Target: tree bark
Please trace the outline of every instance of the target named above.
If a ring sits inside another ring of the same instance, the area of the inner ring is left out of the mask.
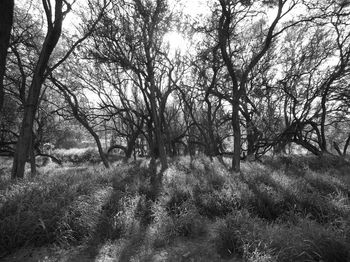
[[[14,0],[0,0],[0,11],[1,9],[0,16],[0,112],[2,111],[4,100],[4,88],[3,81],[6,69],[6,62],[7,52],[9,45],[9,43],[13,21]]]
[[[240,159],[241,149],[241,134],[239,118],[239,101],[235,101],[237,102],[232,105],[232,123],[234,138],[233,158],[232,159],[232,168],[234,172],[240,172],[240,165],[241,157]]]
[[[152,152],[153,157],[156,158],[157,154],[159,157],[161,162],[161,169],[162,171],[166,170],[168,166],[166,153],[164,141],[162,134],[161,127],[161,119],[158,114],[157,112],[156,89],[157,88],[155,83],[153,67],[152,66],[152,61],[151,57],[150,50],[146,49],[147,69],[149,83],[150,93],[150,99],[152,118],[153,119],[155,139],[154,140],[156,147],[153,148],[153,152],[157,148],[158,153]]]
[[[31,177],[33,178],[35,177],[37,172],[36,167],[35,153],[34,144],[34,135],[32,135],[32,139],[30,147],[30,159],[31,173]]]
[[[233,98],[231,118],[233,131],[234,135],[234,140],[232,164],[232,169],[236,172],[240,172],[240,157],[241,149],[240,145],[241,137],[241,133],[239,119],[239,109],[240,95],[238,82],[237,75],[230,57],[227,50],[227,46],[229,41],[229,29],[231,21],[231,14],[228,6],[224,0],[219,0],[222,8],[222,12],[219,23],[219,42],[221,54],[231,79],[232,83],[232,96]]]

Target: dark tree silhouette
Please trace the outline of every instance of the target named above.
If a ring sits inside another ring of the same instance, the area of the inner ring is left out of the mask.
[[[14,4],[14,0],[2,0],[0,3],[0,114],[3,108],[4,98],[4,93],[5,95],[3,83],[4,76],[6,69],[6,62],[7,52],[9,45],[10,35],[12,27],[13,21]]]

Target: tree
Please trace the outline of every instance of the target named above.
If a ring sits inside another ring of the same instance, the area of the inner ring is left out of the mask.
[[[24,175],[24,168],[31,146],[33,138],[33,134],[32,130],[35,116],[37,109],[42,86],[46,77],[45,75],[50,57],[56,46],[61,35],[62,29],[62,23],[65,16],[71,9],[71,5],[67,2],[63,0],[56,0],[53,9],[50,0],[43,0],[43,5],[46,17],[47,27],[47,31],[34,72],[31,83],[25,103],[25,107],[24,114],[21,126],[20,133],[15,152],[12,173],[12,178],[22,178]]]
[[[232,59],[232,52],[236,52],[235,50],[231,51],[232,40],[237,31],[243,28],[237,29],[238,23],[250,17],[255,11],[251,11],[250,4],[246,4],[240,1],[233,1],[219,0],[220,8],[219,20],[217,29],[218,33],[218,43],[221,53],[221,55],[227,69],[231,82],[231,97],[228,99],[231,103],[232,109],[231,118],[234,137],[234,149],[232,161],[232,169],[237,172],[240,172],[241,145],[241,133],[239,113],[240,107],[240,99],[244,96],[249,75],[253,69],[270,48],[273,38],[276,36],[275,29],[279,21],[285,14],[291,10],[291,7],[283,14],[282,10],[287,1],[279,0],[277,4],[277,13],[275,18],[269,27],[265,31],[265,38],[263,43],[258,51],[254,52],[242,69],[238,69],[237,66]]]
[[[94,35],[94,45],[91,49],[91,53],[98,62],[107,64],[116,68],[122,69],[123,73],[129,76],[133,83],[137,85],[142,94],[145,105],[149,115],[146,125],[148,129],[148,139],[151,149],[152,163],[156,158],[160,158],[163,171],[167,168],[167,156],[165,146],[165,139],[163,135],[164,127],[163,109],[173,89],[171,85],[167,85],[164,76],[163,64],[166,60],[165,54],[162,50],[164,36],[171,24],[172,20],[172,16],[165,0],[150,1],[146,0],[124,1],[120,0],[115,2],[110,12],[104,16],[97,31]]]
[[[3,81],[5,73],[7,52],[9,44],[11,30],[13,22],[14,2],[14,0],[3,0],[1,1],[0,2],[0,11],[1,9],[0,16],[0,114],[1,112],[3,107],[4,99],[5,92],[4,91]]]
[[[79,101],[77,97],[71,89],[73,88],[69,87],[56,79],[52,77],[50,79],[52,82],[59,90],[63,95],[70,108],[71,108],[72,114],[75,118],[90,134],[94,139],[97,146],[100,157],[103,163],[106,168],[109,168],[109,163],[107,158],[103,150],[99,136],[97,134],[91,125],[92,122],[84,112],[79,104]]]
[[[69,38],[65,38],[68,42],[68,48],[62,48],[59,51],[54,63],[49,60],[53,56],[55,48],[62,34],[62,24],[65,17],[70,11],[74,1],[71,3],[65,0],[57,0],[53,3],[49,0],[42,0],[44,12],[46,19],[46,26],[47,30],[44,41],[40,49],[39,54],[32,77],[30,86],[25,99],[24,113],[20,133],[15,152],[12,173],[12,178],[22,178],[24,174],[24,168],[33,140],[32,132],[34,120],[40,101],[40,97],[42,94],[42,87],[46,79],[60,66],[61,66],[74,51],[78,47],[91,35],[96,25],[109,3],[108,1],[103,1],[103,7],[98,14],[87,21],[86,29],[80,38],[76,36],[72,37],[74,39],[73,43]]]
[[[344,88],[349,75],[350,44],[349,39],[350,35],[347,24],[349,14],[347,8],[334,2],[322,8],[322,3],[316,6],[308,6],[310,12],[313,16],[318,18],[313,20],[313,27],[306,25],[293,28],[293,31],[288,31],[283,42],[284,47],[280,55],[282,70],[277,82],[284,95],[285,100],[283,108],[285,116],[285,129],[278,137],[279,143],[293,142],[303,147],[312,153],[319,156],[330,153],[329,142],[333,142],[335,150],[340,151],[338,145],[332,138],[328,138],[329,132],[339,124],[347,121],[347,110],[344,111],[342,96]],[[298,31],[298,38],[293,37]],[[348,138],[345,130],[345,136],[344,141]]]

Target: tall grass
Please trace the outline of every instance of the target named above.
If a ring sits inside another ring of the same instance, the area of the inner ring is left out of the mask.
[[[340,172],[337,165],[329,164],[322,170],[318,170],[313,167],[318,159],[299,159],[295,157],[289,158],[267,159],[265,163],[243,163],[241,174],[231,174],[216,158],[212,161],[205,157],[197,157],[191,160],[187,157],[180,157],[173,161],[163,175],[162,185],[159,192],[155,192],[151,182],[154,170],[148,168],[149,160],[141,160],[124,164],[117,163],[112,169],[106,170],[96,166],[83,166],[41,169],[41,175],[35,178],[0,187],[0,257],[21,247],[30,245],[39,246],[49,243],[56,243],[64,246],[85,243],[91,247],[89,251],[97,253],[103,243],[127,239],[134,248],[127,251],[128,259],[123,255],[121,259],[132,260],[131,255],[140,252],[135,246],[145,245],[142,252],[152,254],[153,250],[167,250],[171,253],[171,248],[179,241],[191,244],[194,250],[206,249],[209,256],[206,261],[218,261],[222,259],[239,258],[248,261],[348,261],[350,246],[350,181],[344,172],[348,167],[344,163],[340,163]],[[199,253],[190,256],[200,262],[204,259]]]
[[[54,243],[69,244],[82,240],[90,235],[99,217],[99,210],[105,197],[106,199],[109,191],[103,187],[108,179],[105,174],[100,173],[98,169],[91,168],[78,171],[71,169],[48,170],[34,179],[23,180],[12,184],[5,189],[0,191],[1,196],[0,203],[0,257],[22,246],[31,245],[38,246],[49,243]]]

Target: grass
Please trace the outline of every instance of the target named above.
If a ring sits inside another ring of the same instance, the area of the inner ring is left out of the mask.
[[[0,206],[0,256],[9,260],[24,247],[37,249],[50,243],[62,250],[83,248],[80,253],[72,252],[75,257],[88,257],[89,261],[99,261],[106,256],[119,261],[219,261],[232,259],[239,261],[350,261],[350,191],[349,166],[341,160],[321,160],[309,157],[303,158],[294,156],[289,158],[265,159],[263,163],[243,163],[241,174],[231,174],[216,158],[212,161],[205,157],[197,157],[192,161],[187,157],[180,157],[171,161],[169,168],[164,172],[161,191],[155,194],[151,183],[152,171],[148,167],[148,160],[140,160],[130,163],[115,163],[109,171],[99,166],[78,164],[72,167],[48,166],[40,169],[37,177],[19,182],[10,182],[4,178],[8,170],[5,165],[1,167]],[[322,162],[322,170],[317,167],[317,161]],[[51,254],[53,260],[57,259],[57,254]]]

